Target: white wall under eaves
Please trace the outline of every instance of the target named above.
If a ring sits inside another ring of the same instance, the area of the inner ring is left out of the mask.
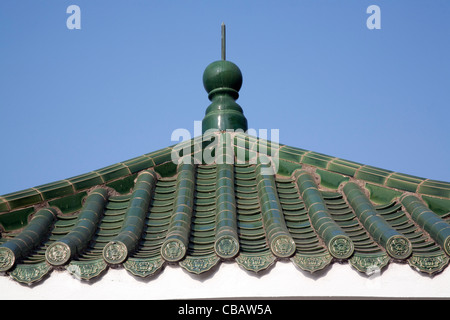
[[[275,266],[260,274],[256,274],[245,271],[235,263],[222,263],[206,275],[193,275],[178,266],[166,266],[164,270],[157,275],[144,280],[134,277],[124,269],[108,269],[103,275],[91,282],[80,281],[65,271],[53,271],[45,280],[34,286],[22,285],[5,276],[0,277],[0,300],[13,299],[188,299],[192,298],[287,297],[383,297],[424,297],[445,298],[450,297],[450,269],[446,269],[442,273],[432,277],[414,271],[409,265],[393,263],[389,264],[382,272],[367,276],[356,271],[348,264],[335,263],[322,272],[312,275],[299,270],[290,262],[277,262]]]

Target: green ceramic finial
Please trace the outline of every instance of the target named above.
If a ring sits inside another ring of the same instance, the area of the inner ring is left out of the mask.
[[[203,74],[203,81],[204,87],[208,94],[208,97],[212,102],[206,111],[206,115],[202,123],[202,129],[203,133],[210,129],[216,129],[220,131],[224,131],[228,129],[242,129],[246,132],[248,128],[247,121],[244,115],[241,107],[234,101],[238,99],[243,80],[241,71],[235,64],[230,61],[225,60],[225,25],[222,23],[222,60],[216,61],[207,66]]]

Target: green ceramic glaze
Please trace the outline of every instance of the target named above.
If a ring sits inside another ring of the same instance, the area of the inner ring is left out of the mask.
[[[237,231],[237,226],[236,207],[234,185],[234,170],[233,165],[229,164],[217,164],[216,191],[215,190],[216,205],[216,225],[215,244],[214,246],[216,254],[220,257],[224,259],[232,258],[238,254],[239,250],[239,241]],[[226,195],[226,197],[222,197],[222,195]]]
[[[261,208],[264,227],[266,234],[267,241],[273,254],[280,258],[287,258],[295,254],[296,246],[294,241],[290,235],[285,222],[278,196],[276,192],[276,187],[275,180],[273,175],[265,175],[263,169],[267,169],[267,165],[260,163],[256,166],[257,183],[258,195]]]
[[[188,271],[196,274],[207,272],[222,259],[233,259],[246,270],[257,272],[267,269],[279,258],[288,258],[301,269],[311,272],[323,269],[335,259],[347,259],[356,270],[370,274],[386,266],[390,258],[406,260],[414,269],[430,274],[438,273],[449,263],[450,247],[450,183],[426,179],[370,166],[303,149],[275,143],[246,134],[248,124],[242,108],[236,101],[243,82],[242,72],[234,63],[225,60],[225,36],[223,27],[222,60],[209,64],[203,74],[203,84],[210,101],[202,123],[202,148],[196,148],[199,137],[182,142],[182,157],[197,156],[213,147],[203,144],[213,138],[234,143],[221,145],[216,150],[216,163],[174,164],[171,153],[177,150],[175,145],[77,176],[0,196],[0,271],[7,272],[14,280],[29,284],[40,280],[55,266],[68,265],[67,270],[80,279],[88,280],[96,277],[111,264],[123,263],[126,270],[139,277],[150,276],[161,270],[165,262],[176,263]],[[262,146],[279,161],[277,174],[267,174],[259,153]]]
[[[407,195],[402,198],[401,202],[414,220],[418,225],[426,230],[430,235],[443,249],[450,256],[450,224],[448,223],[433,212],[423,203],[416,197],[411,195]]]
[[[127,258],[129,253],[135,250],[141,237],[143,231],[145,218],[147,214],[153,192],[158,178],[156,174],[153,170],[147,170],[140,173],[138,177],[126,212],[122,229],[119,234],[106,245],[103,250],[103,257],[108,264],[118,264],[123,262]]]
[[[412,245],[408,239],[389,225],[384,219],[377,214],[374,207],[360,188],[355,183],[349,182],[344,186],[343,190],[349,203],[352,207],[359,220],[375,241],[384,247],[390,256],[397,259],[406,259],[412,252]]]
[[[164,259],[169,262],[176,262],[182,259],[186,254],[188,246],[194,198],[195,186],[195,173],[196,167],[192,164],[193,160],[192,158],[190,164],[181,163],[178,167],[177,184],[174,201],[173,213],[166,238],[161,248],[161,254]]]
[[[16,261],[21,258],[25,257],[44,240],[44,237],[49,233],[50,229],[54,222],[57,214],[56,210],[52,208],[45,208],[38,211],[33,217],[28,225],[21,233],[11,240],[5,243],[0,246],[0,272],[5,272],[12,268]]]
[[[208,65],[203,74],[203,81],[204,87],[208,94],[208,97],[212,102],[207,109],[202,124],[202,129],[203,133],[212,129],[222,131],[229,129],[241,129],[247,132],[247,120],[244,115],[242,109],[235,101],[239,96],[239,91],[242,85],[242,74],[239,68],[232,62],[224,60],[219,60]]]
[[[302,197],[305,203],[312,224],[314,228],[325,242],[332,256],[339,259],[344,259],[348,258],[353,254],[354,248],[353,242],[331,217],[329,212],[313,178],[309,173],[302,171],[295,171],[294,177]]]
[[[67,235],[50,245],[47,249],[45,255],[47,262],[55,266],[65,265],[74,256],[82,253],[94,235],[97,229],[99,221],[103,215],[105,206],[108,198],[108,191],[104,188],[96,188],[88,196],[79,216],[77,223],[71,231]]]

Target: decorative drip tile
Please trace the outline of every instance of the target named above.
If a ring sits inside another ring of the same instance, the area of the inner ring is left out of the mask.
[[[30,284],[40,281],[47,274],[52,270],[51,266],[45,262],[35,264],[18,264],[9,274],[14,280],[21,283]]]
[[[360,272],[370,275],[381,271],[384,267],[388,265],[390,258],[385,252],[375,253],[362,253],[356,252],[353,256],[349,261],[349,262],[354,268]]]
[[[7,212],[11,210],[11,208],[9,206],[8,201],[1,197],[0,198],[0,213],[5,212]]]
[[[237,264],[246,270],[251,271],[257,273],[261,271],[265,270],[275,263],[276,258],[270,251],[265,253],[255,253],[257,254],[243,253],[239,254],[236,259]]]
[[[124,263],[124,267],[127,271],[136,276],[144,278],[153,275],[157,272],[162,268],[164,264],[164,260],[160,256],[153,258],[130,258]]]
[[[369,189],[370,196],[370,200],[375,203],[378,204],[386,204],[390,203],[396,198],[401,196],[402,194],[401,192],[384,187],[368,183],[367,182],[365,186],[368,191]]]
[[[368,166],[362,166],[356,173],[354,176],[355,178],[370,182],[372,182],[378,184],[384,184],[386,180],[392,173],[392,171],[385,170],[374,167]]]
[[[28,208],[16,210],[6,213],[0,214],[0,224],[5,231],[11,231],[15,230],[20,229],[27,225],[28,219],[35,211],[33,207],[28,207]]]
[[[209,271],[212,268],[220,261],[220,258],[215,254],[204,256],[188,256],[183,260],[179,262],[179,265],[190,273],[199,274]]]
[[[409,265],[418,271],[430,274],[434,274],[440,272],[449,264],[449,258],[443,251],[439,251],[433,254],[413,254],[408,260]]]
[[[107,269],[107,263],[102,259],[95,259],[97,260],[85,261],[79,261],[73,260],[66,268],[67,272],[68,271],[78,279],[85,280],[90,280],[94,278],[99,276],[101,273]]]
[[[333,258],[329,253],[330,252],[326,252],[321,254],[301,254],[297,253],[290,259],[296,266],[305,271],[312,273],[322,270],[328,266],[332,262]]]

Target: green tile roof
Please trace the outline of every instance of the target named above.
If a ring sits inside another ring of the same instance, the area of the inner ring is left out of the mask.
[[[192,273],[206,272],[224,260],[233,260],[244,269],[255,272],[269,268],[279,260],[290,259],[299,269],[312,272],[325,268],[335,261],[347,261],[357,271],[367,273],[384,268],[391,262],[407,262],[416,270],[430,274],[440,273],[448,264],[450,251],[450,184],[389,171],[301,149],[275,144],[241,133],[216,133],[216,135],[231,135],[235,153],[246,151],[248,160],[243,164],[208,164],[174,165],[170,156],[173,146],[79,176],[6,195],[0,197],[0,223],[2,228],[0,269],[17,281],[31,283],[40,280],[54,268],[63,268],[83,279],[89,280],[99,275],[111,266],[119,264],[135,276],[148,277],[163,269],[166,264],[176,264]],[[260,143],[271,146],[270,153],[279,155],[279,171],[273,176],[261,174],[261,163],[253,161],[252,146]]]
[[[203,133],[217,125],[222,130],[206,133],[220,141],[231,141],[232,145],[218,146],[226,152],[225,161],[207,163],[174,164],[171,156],[173,151],[179,151],[178,146],[172,146],[75,177],[0,196],[0,272],[20,282],[33,283],[43,279],[54,269],[64,269],[83,280],[94,279],[110,267],[121,265],[136,277],[150,277],[169,264],[175,264],[194,274],[206,273],[223,261],[232,260],[249,272],[259,272],[272,266],[279,260],[291,260],[299,269],[312,273],[325,268],[336,261],[347,261],[356,271],[369,274],[387,267],[390,262],[406,262],[417,271],[428,274],[438,274],[448,265],[450,252],[450,183],[411,176],[261,139],[240,132],[226,133],[226,129],[246,128],[247,122],[240,107],[235,103],[242,80],[236,66],[222,61],[207,68],[205,87],[212,102],[205,115]],[[199,154],[198,139],[183,142],[183,157],[196,159]],[[268,174],[264,159],[276,159],[277,174]]]

